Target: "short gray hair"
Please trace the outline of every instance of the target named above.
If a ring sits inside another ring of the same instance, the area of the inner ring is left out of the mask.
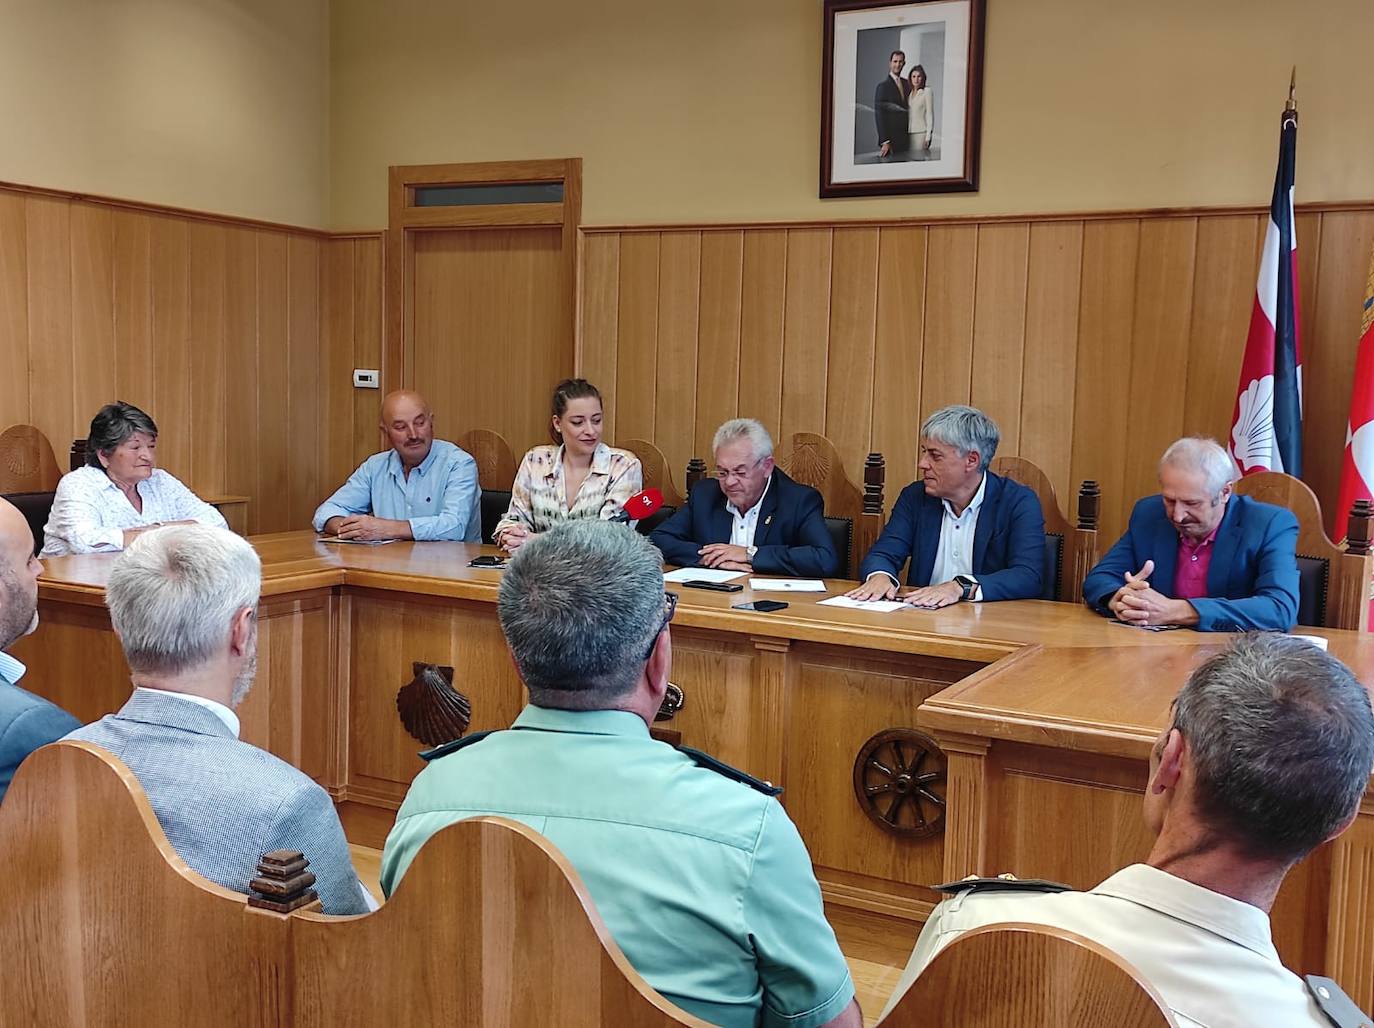
[[[756,462],[773,455],[773,442],[771,436],[760,421],[750,418],[737,418],[726,421],[718,428],[713,438],[712,447],[713,454],[723,446],[742,438],[749,439],[753,456]]]
[[[631,528],[594,519],[581,519],[557,525],[526,542],[513,556],[499,586],[497,612],[505,638],[534,704],[565,709],[605,709],[632,690],[645,663],[645,656],[661,628],[666,606],[661,554],[647,539]]]
[[[1374,716],[1367,691],[1342,662],[1304,640],[1274,633],[1244,635],[1225,651],[1208,659],[1192,674],[1173,704],[1173,724],[1186,740],[1195,770],[1198,808],[1213,830],[1253,858],[1297,861],[1330,837],[1356,808],[1368,784],[1374,760]]]
[[[130,668],[135,672],[176,674],[201,666],[227,645],[234,616],[244,608],[256,609],[261,589],[261,564],[258,555],[244,539],[223,528],[200,525],[180,525],[161,528],[140,535],[115,560],[105,592],[113,627],[121,640]]]
[[[1215,440],[1205,437],[1185,437],[1177,440],[1168,447],[1161,458],[1159,468],[1170,466],[1186,471],[1202,473],[1210,496],[1214,498],[1220,495],[1225,487],[1237,480],[1238,474],[1235,463],[1228,453]]]
[[[954,447],[962,457],[975,450],[980,456],[980,470],[986,470],[994,456],[1000,441],[1000,432],[995,422],[980,410],[969,405],[951,405],[938,410],[927,417],[920,430],[921,437]]]
[[[135,406],[118,400],[101,408],[92,420],[87,438],[86,460],[88,465],[104,470],[99,458],[100,453],[109,454],[138,431],[155,438],[159,433],[153,418]]]

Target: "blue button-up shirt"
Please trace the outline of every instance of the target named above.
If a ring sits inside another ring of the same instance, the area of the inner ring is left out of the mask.
[[[434,439],[428,456],[406,477],[399,457],[393,449],[368,457],[333,495],[316,510],[313,521],[315,530],[320,532],[331,517],[367,514],[386,519],[408,521],[415,541],[446,540],[480,542],[480,492],[475,458],[451,442]]]

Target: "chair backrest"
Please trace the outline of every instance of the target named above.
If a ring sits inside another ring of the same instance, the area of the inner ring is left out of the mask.
[[[1164,1002],[1127,962],[1100,945],[1063,929],[1019,923],[985,926],[961,936],[939,953],[880,1024],[884,1028],[957,1025],[963,1028],[1164,1028],[1176,1025]]]
[[[498,523],[509,509],[512,496],[511,489],[499,490],[482,488],[479,496],[481,529],[481,540],[484,544],[493,542],[493,533]]]
[[[1366,505],[1349,513],[1347,520],[1348,542],[1344,548],[1332,541],[1325,531],[1319,500],[1307,485],[1294,477],[1278,472],[1261,472],[1244,477],[1235,484],[1235,492],[1257,500],[1285,507],[1292,511],[1299,523],[1297,551],[1300,581],[1298,624],[1369,632],[1371,575],[1374,571],[1374,554],[1369,553],[1370,515]]]
[[[169,1024],[285,1026],[293,1022],[284,960],[289,944],[288,918],[248,907],[246,897],[217,886],[190,871],[168,843],[137,780],[114,756],[88,743],[62,742],[39,749],[22,763],[0,809],[0,853],[4,853],[5,871],[0,877],[0,936],[6,940],[0,971],[0,1026],[109,1026]]]
[[[647,440],[631,439],[618,444],[622,448],[635,454],[641,461],[644,489],[656,488],[663,494],[665,506],[680,507],[685,503],[685,496],[678,490],[673,482],[670,469],[663,453],[657,446]]]
[[[1041,598],[1076,603],[1082,602],[1082,582],[1098,560],[1097,524],[1101,493],[1096,482],[1086,479],[1079,488],[1077,526],[1073,525],[1060,510],[1053,485],[1044,471],[1028,459],[1017,456],[1001,456],[991,462],[990,471],[1026,486],[1036,493],[1045,522],[1046,540],[1046,561]]]
[[[512,487],[517,469],[517,463],[510,446],[503,436],[494,431],[485,429],[473,429],[458,438],[456,444],[475,458],[478,468],[479,484],[483,490],[504,491],[509,492]],[[484,530],[484,540],[490,535]]]
[[[11,493],[3,495],[5,499],[15,506],[26,519],[34,539],[34,553],[41,553],[45,540],[45,529],[55,498],[55,491],[41,492]]]
[[[636,530],[643,535],[649,535],[677,511],[678,507],[665,503],[660,509],[648,517],[635,522]]]
[[[50,492],[56,489],[61,474],[50,443],[38,428],[30,425],[21,424],[8,427],[0,436],[0,494]]]
[[[376,913],[362,918],[340,919],[312,913],[292,915],[297,1024],[307,1028],[330,1026],[477,1024],[498,1026],[611,1024],[629,1026],[703,1025],[649,988],[614,943],[575,870],[551,844],[528,827],[501,818],[480,817],[446,827],[424,845],[390,900]]]

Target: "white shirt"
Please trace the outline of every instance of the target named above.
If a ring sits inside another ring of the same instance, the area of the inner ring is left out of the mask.
[[[973,558],[974,540],[979,514],[985,493],[987,477],[985,472],[977,491],[962,513],[956,515],[949,499],[942,500],[943,512],[939,542],[930,579],[931,584],[939,584],[953,580],[957,576],[973,577]]]
[[[761,507],[763,500],[771,486],[772,476],[770,473],[764,489],[755,505],[742,515],[728,500],[725,507],[732,516],[731,544],[747,548],[753,546]]]
[[[1142,863],[1123,869],[1089,892],[1037,893],[1002,891],[962,893],[940,903],[931,914],[889,1003],[889,1009],[937,954],[961,933],[989,924],[1022,921],[1067,929],[1106,946],[1130,963],[1158,992],[1182,1028],[1304,1028],[1329,1025],[1297,975],[1284,968],[1273,945],[1269,916],[1257,907],[1210,890]]]
[[[136,511],[123,492],[101,469],[86,465],[63,476],[58,485],[51,513],[45,529],[45,542],[40,557],[46,558],[93,552],[115,552],[123,549],[123,531],[169,521],[192,520],[203,524],[227,528],[227,524],[219,511],[199,498],[177,479],[163,470],[155,469],[150,477],[136,485],[144,509]]]
[[[171,696],[192,703],[199,705],[210,711],[220,719],[230,731],[235,739],[239,739],[240,731],[240,722],[235,712],[228,707],[216,701],[201,696],[164,690],[153,690],[137,687],[134,692],[145,692],[155,695]]]
[[[18,684],[19,680],[26,674],[26,666],[15,658],[0,650],[0,678],[12,684]]]

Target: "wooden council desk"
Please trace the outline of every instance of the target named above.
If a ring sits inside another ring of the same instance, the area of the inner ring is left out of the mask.
[[[672,628],[674,681],[685,691],[685,707],[660,726],[700,749],[786,788],[783,800],[808,846],[828,906],[859,918],[897,919],[911,931],[938,898],[929,885],[973,873],[1012,872],[1087,887],[1148,853],[1150,840],[1139,811],[1149,747],[1168,716],[1170,700],[1195,664],[1226,641],[1188,631],[1150,633],[1111,624],[1082,607],[1041,601],[959,605],[937,612],[908,610],[886,615],[815,605],[821,594],[790,594],[788,610],[766,615],[728,609],[752,596],[685,589]],[[257,683],[240,711],[244,739],[265,747],[315,777],[335,797],[351,841],[379,848],[421,760],[396,711],[396,692],[413,678],[413,661],[454,666],[454,685],[472,701],[472,731],[508,726],[525,698],[494,615],[499,571],[470,569],[469,558],[492,549],[456,543],[399,543],[377,547],[326,545],[307,532],[252,538],[264,562]],[[1290,968],[1334,976],[1365,1009],[1374,1001],[1374,803],[1367,794],[1356,827],[1291,873],[1274,910],[1276,944]],[[50,559],[40,583],[41,627],[13,650],[30,668],[24,684],[88,722],[122,705],[129,692],[127,669],[102,602],[110,554]],[[1374,640],[1351,632],[1320,632],[1366,684],[1374,683]],[[934,823],[943,808],[907,796],[912,778],[945,769],[948,777],[929,785],[947,801],[944,824],[926,835],[914,825],[917,809]],[[914,728],[933,735],[940,748],[918,762]]]

